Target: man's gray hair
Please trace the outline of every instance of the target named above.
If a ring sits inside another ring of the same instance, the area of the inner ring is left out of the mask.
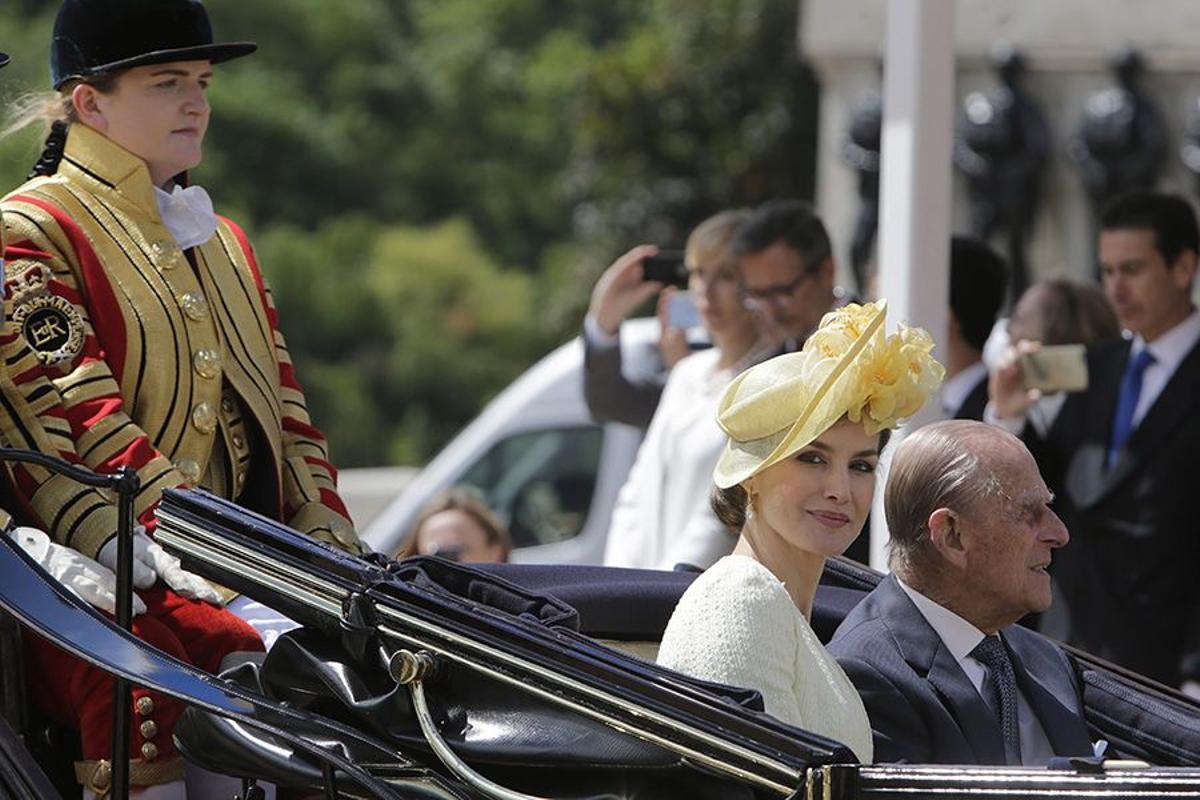
[[[988,497],[1003,496],[1002,486],[993,469],[994,462],[989,456],[999,442],[1008,434],[979,422],[967,420],[949,420],[924,426],[908,436],[898,447],[889,470],[884,500],[885,514],[890,533],[889,566],[902,577],[912,574],[931,555],[928,520],[935,510],[946,507],[964,513],[977,509]]]

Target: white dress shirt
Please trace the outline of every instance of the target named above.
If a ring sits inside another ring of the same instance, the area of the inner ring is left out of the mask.
[[[942,384],[940,395],[941,406],[946,416],[951,417],[958,411],[980,380],[986,380],[988,375],[988,368],[982,361],[978,361],[949,378]]]
[[[1131,359],[1144,349],[1148,349],[1156,360],[1145,369],[1140,395],[1133,417],[1134,429],[1138,426],[1159,396],[1186,356],[1200,339],[1200,309],[1194,309],[1188,317],[1148,345],[1140,336],[1134,336],[1130,352]]]
[[[585,316],[583,326],[584,336],[591,345],[596,348],[610,348],[619,346],[620,340],[619,332],[615,334],[610,334],[602,329],[593,315],[589,313]]]
[[[991,705],[983,693],[983,686],[987,671],[985,666],[969,655],[986,635],[968,621],[922,594],[898,579],[898,583],[949,650],[981,697]],[[1041,724],[1018,685],[1018,718],[1022,764],[1029,766],[1044,766],[1056,755]]]

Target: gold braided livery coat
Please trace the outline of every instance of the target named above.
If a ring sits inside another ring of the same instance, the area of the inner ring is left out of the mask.
[[[154,510],[165,487],[204,486],[321,539],[357,553],[359,546],[340,497],[323,435],[311,424],[271,298],[243,231],[224,218],[212,239],[184,254],[162,222],[145,162],[99,134],[79,124],[71,126],[57,174],[31,180],[6,197],[1,206],[8,241],[6,291],[13,322],[54,380],[55,396],[44,401],[49,406],[61,399],[61,418],[50,408],[31,411],[40,424],[40,447],[54,454],[75,453],[90,467],[106,473],[127,465],[137,469],[143,485],[135,505],[139,521],[152,529]],[[57,484],[28,474],[17,479],[17,487],[56,538],[92,557],[112,532],[109,521],[78,517],[68,509],[48,516],[42,510],[65,498]]]
[[[36,451],[50,454],[74,464],[82,464],[69,437],[60,435],[67,425],[57,392],[46,375],[41,362],[16,327],[8,323],[8,309],[6,305],[4,322],[0,327],[0,356],[5,364],[0,370],[0,446]],[[111,535],[117,528],[117,508],[105,495],[94,489],[82,486],[68,477],[50,472],[37,465],[6,462],[4,467],[13,482],[38,488],[25,501],[33,505],[32,514],[41,520],[58,518],[64,531],[74,531],[83,528]],[[0,527],[9,525],[13,509],[0,508]],[[5,243],[4,228],[0,221],[0,265],[4,264]]]

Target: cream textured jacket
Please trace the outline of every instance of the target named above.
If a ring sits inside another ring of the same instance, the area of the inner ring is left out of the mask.
[[[835,739],[850,747],[863,764],[873,759],[872,735],[868,717],[858,693],[833,657],[827,652],[780,582],[768,569],[749,556],[729,554],[696,579],[681,598],[667,626],[659,652],[658,663],[694,677],[757,690],[762,694],[767,712],[789,724]]]

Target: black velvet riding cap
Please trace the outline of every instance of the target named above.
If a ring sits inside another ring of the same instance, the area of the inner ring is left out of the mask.
[[[0,51],[0,67],[7,65],[10,60],[8,55]]]
[[[253,42],[214,43],[212,28],[206,11],[200,0],[64,0],[56,19],[51,47],[51,74],[54,87],[58,89],[69,80],[94,76],[139,66],[179,61],[202,60],[218,63],[249,54],[257,49]]]

